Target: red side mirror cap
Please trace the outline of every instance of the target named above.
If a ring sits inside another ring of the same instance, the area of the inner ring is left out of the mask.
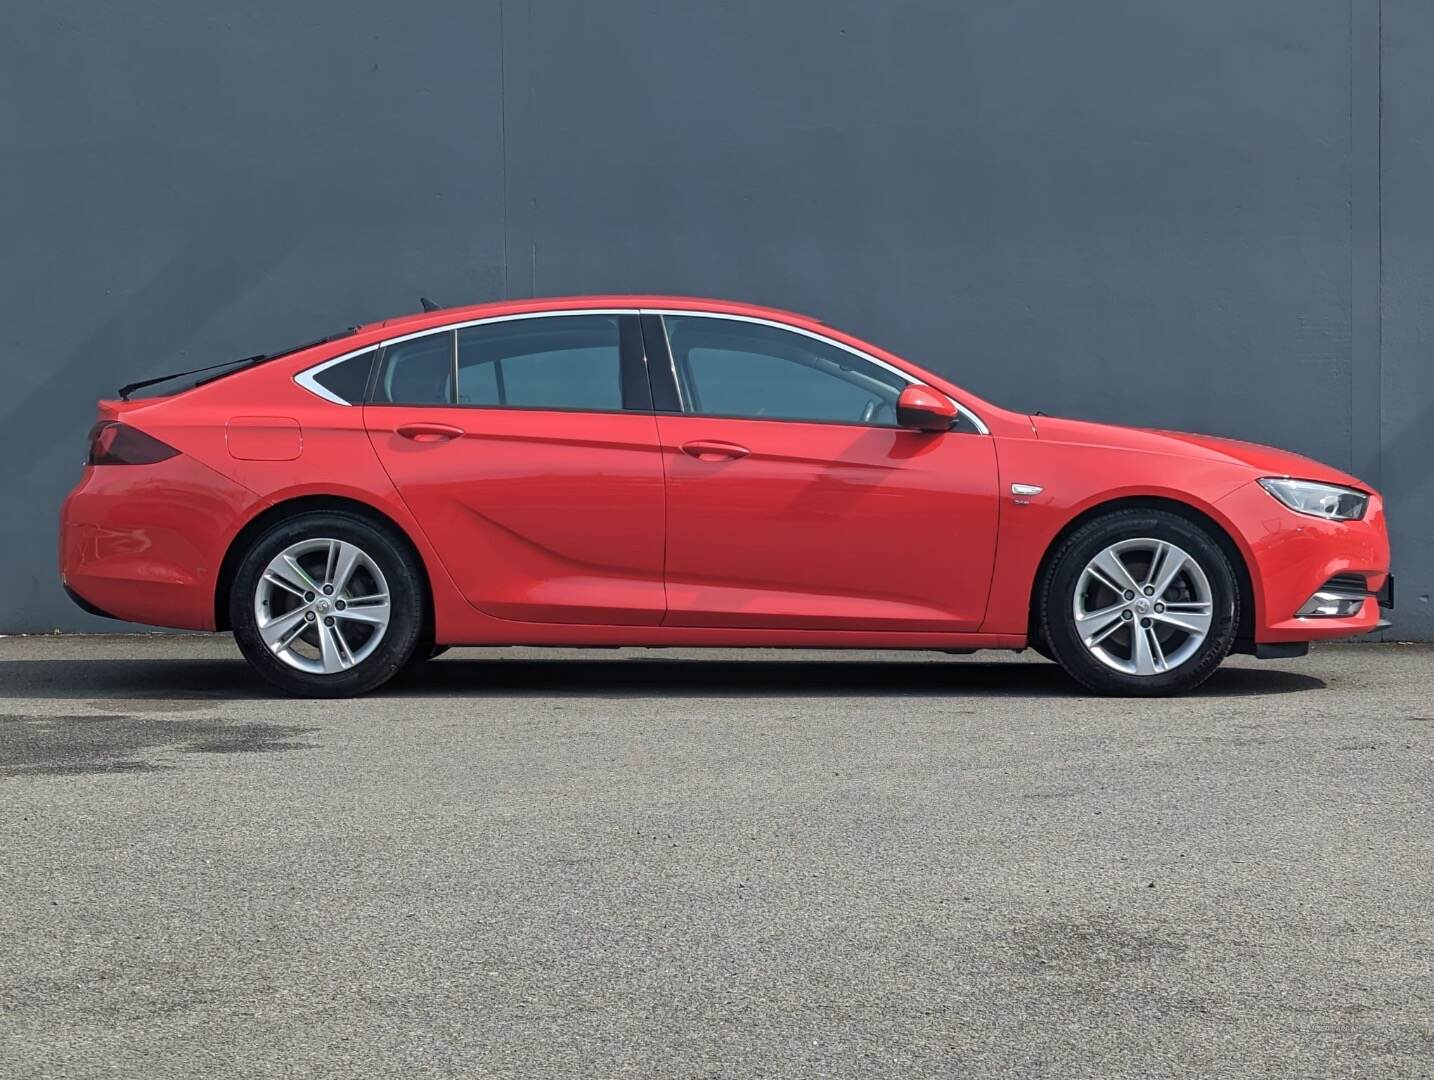
[[[899,426],[915,430],[930,432],[943,432],[949,430],[957,417],[956,407],[950,399],[927,386],[915,384],[905,387],[898,398],[896,413]]]

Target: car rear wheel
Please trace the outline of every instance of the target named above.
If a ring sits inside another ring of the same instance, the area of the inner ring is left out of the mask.
[[[1191,690],[1211,675],[1231,649],[1238,623],[1239,594],[1233,570],[1222,548],[1204,528],[1179,515],[1151,508],[1115,511],[1083,525],[1059,547],[1044,577],[1040,599],[1041,633],[1055,660],[1077,681],[1096,692],[1124,695],[1167,695]]]
[[[364,693],[385,683],[408,664],[418,649],[424,630],[421,569],[404,544],[390,532],[358,516],[337,512],[302,514],[275,524],[252,545],[240,564],[230,596],[231,624],[241,651],[261,675],[285,692],[304,697],[340,697]]]

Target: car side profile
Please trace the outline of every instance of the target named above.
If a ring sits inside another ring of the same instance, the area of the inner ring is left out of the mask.
[[[1350,475],[1291,453],[1220,438],[1027,415],[1000,408],[891,353],[802,315],[737,303],[654,295],[525,300],[430,311],[363,326],[303,348],[218,366],[178,389],[135,400],[101,401],[82,478],[63,506],[59,563],[65,588],[85,610],[135,622],[197,630],[232,630],[245,657],[270,683],[299,696],[363,694],[451,645],[769,647],[970,650],[1035,648],[1096,693],[1158,696],[1199,686],[1232,650],[1266,658],[1302,655],[1310,642],[1372,632],[1393,596],[1382,498]]]

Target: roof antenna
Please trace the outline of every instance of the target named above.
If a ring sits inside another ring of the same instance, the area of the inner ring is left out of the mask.
[[[422,310],[426,313],[441,310],[441,306],[431,298],[424,296],[419,297]]]

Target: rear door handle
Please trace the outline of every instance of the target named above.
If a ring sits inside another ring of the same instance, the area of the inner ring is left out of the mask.
[[[439,423],[413,423],[402,425],[396,428],[396,433],[401,437],[420,443],[430,443],[443,442],[462,437],[465,433],[463,428]]]
[[[750,451],[745,447],[732,443],[713,440],[700,440],[683,444],[681,448],[688,455],[702,461],[711,461],[734,460],[747,456]]]

